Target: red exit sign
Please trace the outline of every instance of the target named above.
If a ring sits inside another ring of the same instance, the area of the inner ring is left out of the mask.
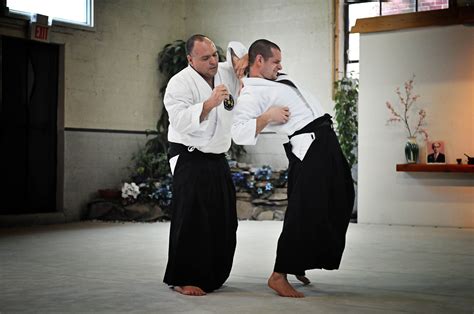
[[[30,30],[31,34],[30,38],[34,40],[42,41],[47,42],[49,41],[49,26],[41,25],[35,23],[31,23],[31,27]]]

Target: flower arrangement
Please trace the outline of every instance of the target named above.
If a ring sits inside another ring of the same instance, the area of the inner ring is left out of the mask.
[[[122,183],[121,192],[122,190],[122,205],[128,205],[136,203],[150,203],[158,205],[165,213],[169,214],[172,196],[172,176],[169,167],[166,154],[162,153],[155,154],[151,152],[144,147],[139,150],[132,158],[133,166],[129,168],[131,171],[129,181]]]
[[[416,137],[418,134],[423,135],[425,140],[428,140],[428,133],[424,127],[425,125],[426,111],[422,109],[417,110],[417,116],[413,118],[410,114],[410,110],[415,107],[414,103],[421,96],[417,95],[412,95],[415,75],[411,79],[405,82],[404,87],[404,96],[400,90],[400,86],[396,88],[396,94],[398,95],[400,104],[399,108],[395,108],[391,102],[387,101],[386,105],[391,115],[391,117],[387,120],[387,124],[398,123],[402,123],[406,129],[409,137]]]
[[[121,189],[122,193],[122,205],[129,205],[135,203],[153,203],[159,205],[165,212],[168,211],[171,204],[172,194],[172,178],[170,174],[169,176],[163,177],[158,180],[149,179],[146,181],[139,183],[138,186],[135,182],[127,183],[129,182],[124,182]]]
[[[140,193],[140,188],[133,182],[129,183],[125,182],[122,186],[121,190],[122,194],[121,194],[123,199],[131,199],[129,200],[135,199],[135,201]]]
[[[263,167],[255,169],[251,172],[247,171],[233,170],[232,177],[237,191],[244,191],[250,193],[253,198],[267,198],[274,193],[274,189],[284,187],[288,180],[288,171],[286,170],[278,172],[274,172],[270,166],[264,165]]]

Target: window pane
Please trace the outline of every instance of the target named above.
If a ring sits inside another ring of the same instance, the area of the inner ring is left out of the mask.
[[[82,24],[89,24],[88,11],[90,0],[44,0],[40,1],[36,0],[7,0],[7,5],[10,10],[28,13],[37,13],[48,16],[53,19],[67,21]]]
[[[387,2],[382,2],[382,15],[387,15],[400,14],[414,12],[416,11],[416,1],[414,0],[390,0]]]
[[[349,31],[355,24],[357,19],[360,18],[379,16],[379,3],[377,2],[366,2],[368,3],[364,3],[352,4],[348,5],[349,23]]]
[[[447,9],[449,6],[449,0],[418,0],[418,11],[427,11],[432,10]]]
[[[352,61],[355,60],[355,61],[359,60],[359,44],[360,34],[358,33],[354,33],[356,34],[349,34],[349,39],[348,56],[348,60]]]
[[[349,77],[355,78],[359,78],[359,63],[357,62],[355,63],[348,63],[346,67],[346,76]]]

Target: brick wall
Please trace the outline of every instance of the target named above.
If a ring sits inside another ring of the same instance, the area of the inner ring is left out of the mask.
[[[415,12],[415,5],[416,5],[414,0],[392,0],[389,2],[382,2],[382,15],[402,14],[405,13]],[[449,0],[418,0],[418,11],[423,11],[444,9],[448,9]]]

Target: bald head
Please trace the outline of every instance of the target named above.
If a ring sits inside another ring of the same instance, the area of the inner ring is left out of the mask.
[[[195,42],[202,42],[206,40],[210,40],[207,36],[200,34],[194,34],[196,35],[192,35],[186,42],[186,54],[189,55],[191,54],[194,48]]]
[[[198,34],[190,37],[186,42],[187,58],[189,65],[197,71],[208,83],[212,84],[213,79],[218,69],[218,61],[219,56],[215,45],[209,38],[203,35]]]

